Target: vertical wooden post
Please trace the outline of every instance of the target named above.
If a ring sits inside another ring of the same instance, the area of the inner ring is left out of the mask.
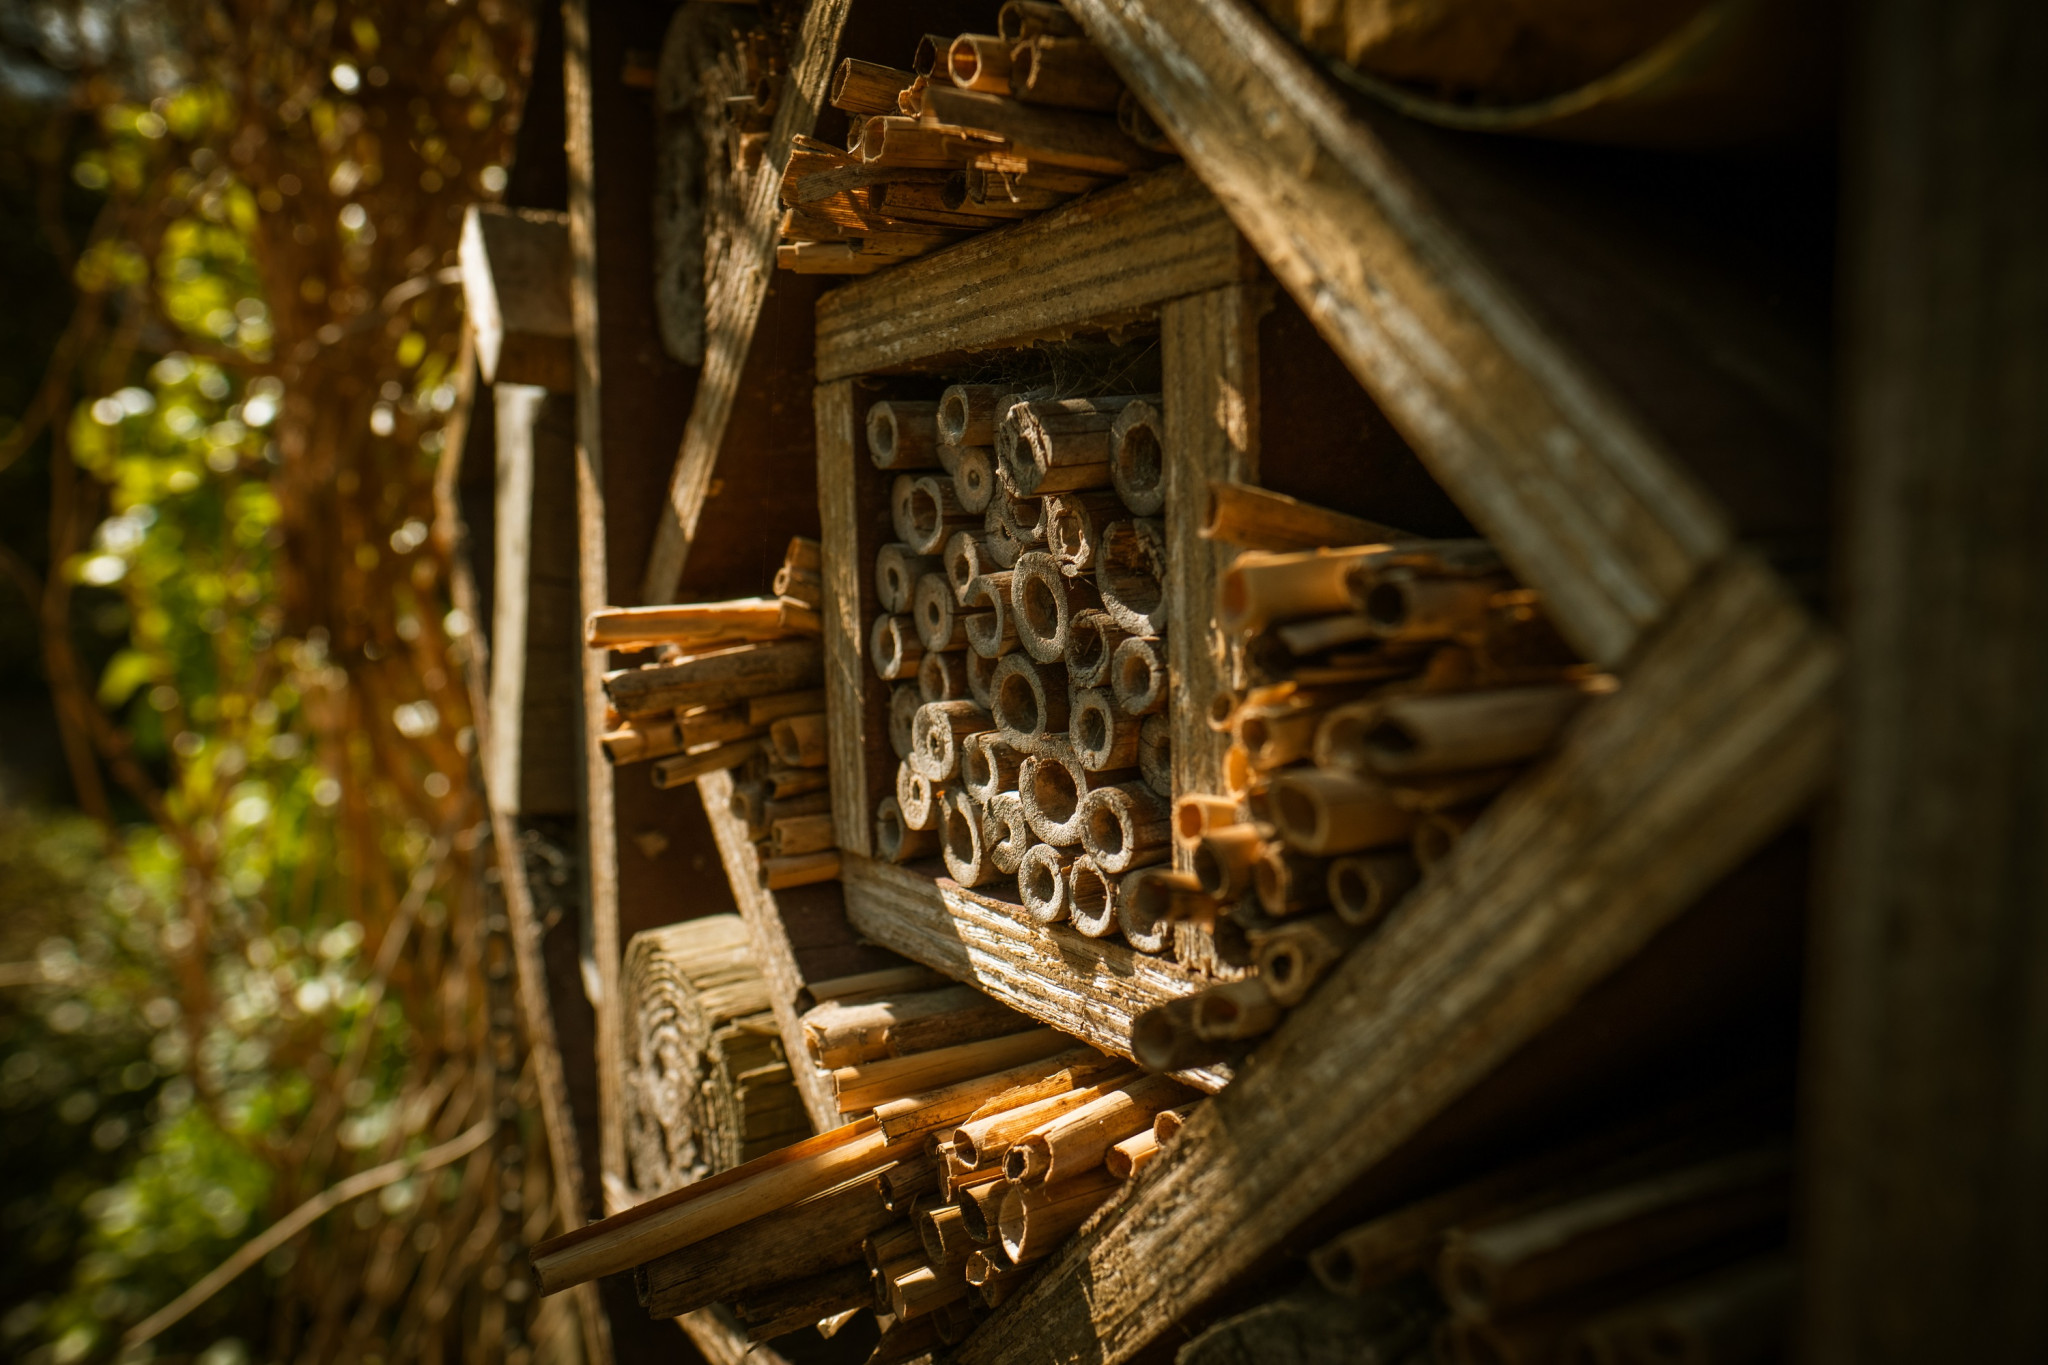
[[[817,386],[813,403],[816,422],[824,602],[823,610],[828,724],[832,758],[830,776],[836,838],[843,851],[871,857],[874,806],[889,789],[880,783],[891,768],[887,732],[887,710],[882,689],[868,686],[874,676],[867,652],[867,630],[879,607],[873,571],[876,553],[885,541],[887,515],[882,474],[862,452],[859,434],[874,395],[862,391],[857,380],[842,380]]]
[[[1258,321],[1267,304],[1263,285],[1230,285],[1165,303],[1161,311],[1166,436],[1165,505],[1172,614],[1167,630],[1173,682],[1171,710],[1175,792],[1223,790],[1222,763],[1228,740],[1207,727],[1204,710],[1217,689],[1231,683],[1228,640],[1214,627],[1217,578],[1232,553],[1229,547],[1200,538],[1209,479],[1257,482],[1259,467]]]
[[[1815,945],[1804,1360],[1824,1365],[1943,1360],[2004,1363],[2048,1359],[2048,779],[2048,233],[2048,13],[2026,0],[1876,0],[1864,8],[1857,100],[1849,111],[1848,423],[1851,495],[1846,581],[1849,733],[1831,894]]]

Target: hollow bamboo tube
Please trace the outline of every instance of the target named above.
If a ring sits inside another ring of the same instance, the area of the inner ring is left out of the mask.
[[[759,876],[761,887],[770,892],[839,879],[841,871],[841,860],[837,849],[783,857],[771,857],[761,860]]]
[[[1061,1184],[1099,1167],[1113,1143],[1140,1132],[1149,1132],[1156,1113],[1188,1099],[1187,1088],[1164,1076],[1148,1076],[1123,1083],[1072,1111],[1048,1119],[1032,1130],[1014,1139],[1004,1159],[1004,1173],[1013,1183],[1035,1185]]]
[[[991,447],[983,445],[958,448],[953,475],[956,494],[965,512],[984,516],[999,488]]]
[[[1244,745],[1252,767],[1258,771],[1267,771],[1287,765],[1307,756],[1312,750],[1323,712],[1314,706],[1284,706],[1270,707],[1242,707],[1235,717],[1237,743]]]
[[[1076,755],[1085,767],[1092,771],[1134,767],[1138,762],[1140,719],[1121,712],[1107,690],[1077,687],[1071,690],[1070,732]]]
[[[1144,717],[1140,724],[1138,766],[1143,781],[1162,800],[1169,800],[1172,793],[1171,724],[1169,716],[1156,713]]]
[[[870,456],[876,467],[887,470],[922,469],[939,465],[939,437],[936,423],[937,403],[894,400],[878,402],[870,407],[866,424],[866,433]]]
[[[1318,855],[1334,855],[1398,843],[1407,838],[1414,827],[1414,816],[1393,803],[1383,784],[1347,774],[1316,769],[1287,769],[1272,775],[1270,786],[1272,816],[1286,842],[1298,851]]]
[[[1278,843],[1265,848],[1253,872],[1253,884],[1261,906],[1267,914],[1277,917],[1294,916],[1329,904],[1329,860],[1295,852]]]
[[[1068,871],[1077,855],[1073,849],[1042,842],[1031,844],[1020,859],[1017,875],[1021,900],[1027,913],[1040,924],[1053,924],[1066,919],[1069,915],[1068,890]]]
[[[964,1270],[968,1258],[975,1253],[975,1248],[963,1225],[959,1208],[952,1205],[940,1205],[919,1212],[913,1218],[929,1260],[935,1264],[958,1264]]]
[[[778,608],[778,620],[786,624],[792,617],[792,608],[816,609],[822,605],[823,592],[821,575],[815,570],[801,570],[785,564],[777,572],[773,581],[773,590],[777,594]]]
[[[894,1316],[900,1320],[913,1320],[967,1297],[969,1288],[957,1268],[944,1271],[930,1265],[921,1265],[892,1279],[891,1303]]]
[[[1109,1174],[1121,1180],[1128,1180],[1156,1159],[1160,1151],[1160,1141],[1150,1127],[1113,1145],[1104,1160],[1104,1165]]]
[[[1446,859],[1456,843],[1477,820],[1481,812],[1479,806],[1427,812],[1417,817],[1411,841],[1411,848],[1418,866],[1425,874]]]
[[[747,1289],[732,1299],[732,1310],[751,1342],[764,1341],[804,1328],[841,1312],[866,1307],[871,1297],[868,1272],[863,1265],[852,1263],[813,1275]]]
[[[1372,769],[1384,776],[1434,775],[1525,762],[1548,750],[1586,699],[1582,689],[1568,686],[1540,686],[1390,698],[1381,703],[1378,719],[1364,737],[1365,759]]]
[[[978,1166],[1001,1162],[1015,1142],[1049,1122],[1085,1106],[1136,1078],[1128,1066],[1118,1059],[1090,1074],[1099,1077],[1093,1083],[1072,1085],[1064,1091],[1039,1097],[1026,1103],[958,1125],[951,1134],[955,1152]]]
[[[895,1099],[877,1108],[877,1116],[893,1143],[923,1134],[941,1134],[954,1126],[1048,1094],[1062,1093],[1090,1084],[1090,1079],[1123,1064],[1088,1047],[1072,1047],[1046,1057]],[[969,1152],[970,1166],[976,1154]]]
[[[1124,639],[1115,647],[1110,670],[1110,686],[1119,708],[1130,716],[1165,714],[1171,694],[1171,676],[1166,658],[1164,641],[1159,638],[1133,635]]]
[[[697,749],[709,744],[725,743],[733,740],[758,736],[767,728],[748,723],[745,703],[734,703],[729,705],[696,707],[683,713],[677,723],[684,750]]]
[[[1162,953],[1172,946],[1172,923],[1180,917],[1176,912],[1175,897],[1184,893],[1200,894],[1199,885],[1191,874],[1176,871],[1161,863],[1128,872],[1121,885],[1117,903],[1118,924],[1127,941],[1134,947],[1149,953]]]
[[[830,794],[826,791],[818,791],[785,798],[769,799],[762,803],[762,818],[768,823],[800,816],[829,814],[831,810]]]
[[[962,595],[961,600],[967,644],[973,653],[987,659],[997,659],[1017,646],[1016,617],[1009,604],[1013,579],[1010,571],[999,571],[981,575],[970,581]]]
[[[1071,1040],[1046,1027],[833,1071],[834,1087],[841,1113],[864,1109],[920,1091],[933,1089],[1053,1055],[1071,1045]]]
[[[914,80],[915,73],[853,58],[845,58],[835,70],[828,97],[833,107],[855,114],[893,112],[896,108],[896,94]]]
[[[908,757],[913,739],[912,725],[917,711],[924,702],[921,685],[913,683],[903,683],[890,688],[888,722],[891,747],[899,760]],[[921,658],[919,668],[922,675],[923,662]]]
[[[983,1246],[994,1246],[1000,1250],[999,1223],[1002,1204],[1010,1188],[1007,1181],[997,1179],[967,1188],[961,1192],[958,1203],[962,1211],[964,1224],[971,1238]]]
[[[768,824],[766,809],[769,798],[769,790],[766,783],[757,781],[734,782],[728,802],[728,814],[747,825],[749,839],[765,838]]]
[[[1495,596],[1513,586],[1507,576],[1445,577],[1418,574],[1402,569],[1392,569],[1353,581],[1353,602],[1379,638],[1397,642],[1443,640],[1484,632]]]
[[[921,645],[927,653],[964,650],[967,646],[965,613],[958,610],[951,585],[942,574],[928,574],[920,579],[914,592],[912,615]]]
[[[626,724],[605,733],[601,738],[602,749],[607,759],[615,765],[651,760],[675,754],[685,747],[679,722],[650,719],[634,724]]]
[[[1006,1257],[997,1246],[991,1249],[978,1248],[970,1255],[964,1268],[964,1276],[969,1284],[978,1288],[984,1287],[1005,1276],[1013,1273],[1016,1268],[1009,1263]]]
[[[1114,113],[1125,86],[1114,70],[1094,45],[1084,38],[1041,37],[1018,45],[1012,55],[1011,94],[1030,103],[1094,113]]]
[[[825,709],[825,692],[821,689],[806,689],[747,699],[745,704],[748,724],[756,727],[769,725],[776,720],[788,716],[820,712]]]
[[[1023,755],[996,732],[985,730],[964,736],[960,766],[962,783],[974,798],[985,805],[1004,793],[1014,793]]]
[[[993,445],[998,415],[997,401],[1005,395],[1001,387],[990,385],[961,384],[948,387],[940,397],[937,421],[941,437],[950,444],[961,447],[984,447]],[[958,41],[966,43],[979,35],[964,35]]]
[[[968,699],[969,691],[964,650],[943,652],[928,652],[920,659],[915,690],[919,705],[936,702]]]
[[[1035,842],[1024,814],[1021,799],[1015,791],[1001,791],[982,806],[990,859],[998,873],[1005,876],[1018,876],[1025,855]]]
[[[960,88],[1000,95],[1010,95],[1011,43],[996,35],[962,34],[950,46],[945,63],[946,71],[953,83]]]
[[[824,1271],[849,1262],[862,1270],[861,1285],[866,1288],[862,1240],[891,1221],[885,1200],[886,1171],[771,1212],[636,1268],[634,1279],[643,1306],[666,1317],[690,1312],[756,1287]]]
[[[995,445],[1001,475],[1018,496],[1033,497],[1088,488],[1111,487],[1109,432],[1117,414],[1132,398],[1043,399],[1013,403],[999,420]]]
[[[939,828],[939,812],[936,790],[930,780],[912,769],[906,761],[898,765],[895,790],[898,807],[906,828],[910,830],[936,832]]]
[[[1157,637],[1165,633],[1169,620],[1171,599],[1165,589],[1168,573],[1165,530],[1162,521],[1139,518],[1112,523],[1103,530],[1096,557],[1095,584],[1103,605],[1120,626],[1134,636]]]
[[[702,647],[716,644],[775,639],[785,633],[780,625],[777,604],[772,597],[719,602],[627,608],[609,608],[591,613],[586,621],[585,642],[590,648],[621,649],[668,644]]]
[[[983,537],[976,529],[955,532],[948,540],[942,555],[944,577],[953,592],[956,603],[964,603],[966,591],[971,581],[982,574],[995,571],[995,567],[983,548]]]
[[[1047,546],[1062,574],[1070,578],[1092,574],[1098,557],[1103,532],[1109,524],[1128,515],[1120,498],[1113,490],[1093,490],[1049,495],[1046,500]]]
[[[1178,847],[1191,850],[1198,846],[1203,836],[1213,830],[1238,824],[1243,820],[1242,804],[1234,798],[1191,792],[1176,799],[1173,809],[1173,838]]]
[[[1163,1145],[1171,1141],[1185,1124],[1188,1118],[1199,1105],[1198,1100],[1161,1111],[1155,1116],[1152,1130],[1156,1139]]]
[[[869,1117],[782,1149],[537,1245],[530,1256],[537,1286],[544,1295],[634,1267],[881,1168],[903,1153],[891,1153],[878,1123]]]
[[[1070,864],[1067,875],[1069,919],[1075,928],[1090,938],[1102,938],[1116,932],[1118,922],[1116,915],[1120,877],[1103,870],[1093,857],[1084,853]]]
[[[825,716],[821,714],[792,716],[775,721],[769,729],[776,759],[787,766],[809,768],[823,767],[830,761]]]
[[[1082,825],[1081,802],[1089,791],[1099,786],[1112,786],[1137,776],[1131,769],[1090,773],[1062,746],[1028,755],[1019,772],[1019,793],[1033,833],[1046,843],[1066,847],[1080,843]]]
[[[1158,404],[1142,398],[1123,407],[1110,427],[1110,469],[1115,492],[1132,515],[1143,517],[1157,516],[1164,505],[1164,462],[1162,437],[1165,429]]]
[[[949,50],[953,35],[927,33],[915,44],[911,70],[916,76],[945,78],[943,59]]]
[[[793,769],[777,765],[767,768],[762,779],[768,784],[770,795],[777,799],[794,797],[824,789],[828,783],[828,775],[820,769]]]
[[[607,698],[623,717],[638,717],[706,704],[720,704],[816,685],[823,667],[822,643],[816,638],[789,638],[776,641],[718,649],[646,667],[613,671],[603,677]]]
[[[1311,748],[1314,763],[1322,768],[1360,774],[1369,772],[1367,737],[1378,724],[1382,698],[1370,698],[1333,707],[1320,718]]]
[[[966,791],[950,791],[946,797],[942,812],[942,854],[949,873],[955,882],[964,887],[978,886],[995,880],[999,875],[992,861],[983,813]]]
[[[1083,585],[1070,585],[1060,573],[1057,562],[1045,551],[1028,551],[1019,556],[1010,575],[1011,601],[1018,642],[1033,659],[1046,664],[1063,662],[1068,644],[1068,632],[1072,614],[1093,604],[1094,592]]]
[[[926,573],[943,572],[943,562],[937,555],[920,555],[905,543],[896,542],[883,545],[877,554],[876,573],[876,589],[882,611],[891,614],[909,613],[913,603],[916,584]]]
[[[1265,982],[1276,1004],[1291,1007],[1305,999],[1319,980],[1360,940],[1364,932],[1333,913],[1302,917],[1250,934],[1259,979]]]
[[[939,835],[937,830],[915,830],[910,828],[895,796],[882,798],[877,808],[874,825],[875,842],[878,856],[885,861],[899,865],[936,855],[939,851]]]
[[[864,165],[875,167],[949,169],[957,164],[957,131],[925,123],[915,115],[873,115],[867,117],[860,137],[859,154]],[[948,239],[952,234],[921,234],[915,238],[929,244]],[[864,246],[870,246],[883,234],[871,233],[863,237]]]
[[[1340,549],[1320,549],[1280,553],[1249,551],[1239,555],[1223,573],[1218,590],[1218,621],[1226,630],[1243,633],[1260,630],[1273,622],[1331,614],[1347,610],[1352,605],[1348,577],[1354,568],[1388,552],[1386,545],[1369,545]]]
[[[1143,782],[1127,782],[1092,789],[1081,799],[1081,843],[1089,856],[1103,873],[1115,875],[1169,858],[1173,809]]]
[[[910,615],[892,615],[877,616],[870,630],[869,642],[870,658],[878,677],[885,681],[914,679],[924,651]]]
[[[986,711],[971,701],[931,702],[921,707],[914,722],[912,751],[907,761],[913,769],[938,785],[953,781],[958,774],[965,742],[970,737],[991,731],[995,724]]]
[[[1228,1044],[1202,1037],[1194,1027],[1195,997],[1190,996],[1164,1002],[1143,1011],[1134,1018],[1132,1029],[1132,1053],[1148,1072],[1163,1073],[1210,1065],[1223,1059],[1228,1053]]]
[[[698,753],[680,755],[656,761],[649,770],[652,783],[657,789],[669,789],[689,784],[708,773],[726,770],[737,766],[761,752],[762,746],[758,739],[745,739],[713,747]]]
[[[770,823],[770,852],[774,857],[783,858],[820,851],[837,847],[831,814],[826,813],[790,817]]]
[[[1212,986],[1194,996],[1194,1028],[1198,1035],[1212,1041],[1232,1041],[1259,1036],[1277,1026],[1285,1011],[1273,997],[1266,982],[1256,976]]]
[[[1001,1181],[1000,1168],[994,1164],[976,1165],[966,1160],[947,1144],[941,1143],[939,1148],[946,1152],[946,1179],[941,1191],[949,1202],[957,1202],[961,1192],[976,1185]]]
[[[1251,550],[1286,552],[1310,550],[1320,547],[1377,544],[1413,539],[1392,527],[1306,503],[1255,486],[1224,480],[1209,480],[1201,536]]]
[[[808,996],[815,1003],[859,1001],[898,992],[922,991],[950,985],[948,978],[920,965],[910,964],[905,966],[818,980],[810,983],[799,993]]]
[[[1114,651],[1129,636],[1107,612],[1098,608],[1088,608],[1071,614],[1068,631],[1068,643],[1065,657],[1072,685],[1077,688],[1109,686]]]
[[[1021,1266],[1045,1257],[1117,1191],[1121,1183],[1098,1165],[1075,1178],[1054,1184],[1010,1185],[1002,1205],[998,1228],[1002,1245],[1012,1262]]]
[[[913,553],[934,554],[936,550],[924,550],[915,545],[916,538],[911,519],[911,498],[915,488],[916,476],[910,472],[898,472],[890,483],[889,505],[892,527],[898,542],[911,547]]]
[[[905,522],[899,529],[904,541],[919,555],[938,554],[948,538],[955,532],[972,527],[978,519],[961,504],[951,479],[941,475],[925,475],[913,479],[905,505]]]
[[[970,986],[955,985],[856,1002],[831,1002],[813,1007],[801,1019],[806,1050],[815,1063],[830,1069],[1011,1033],[1029,1022],[1022,1016]],[[892,1141],[901,1135],[891,1132]]]
[[[1785,1148],[1773,1146],[1744,1151],[1588,1194],[1581,1198],[1477,1228],[1455,1229],[1447,1234],[1434,1277],[1452,1308],[1467,1314],[1507,1314],[1587,1286],[1629,1268],[1667,1260],[1710,1243],[1783,1224],[1789,1202],[1791,1163]]]
[[[1220,902],[1237,901],[1253,893],[1257,866],[1269,842],[1258,827],[1247,823],[1211,827],[1200,838],[1193,849],[1192,870],[1204,892]]]
[[[971,648],[963,657],[970,698],[986,708],[993,710],[994,695],[993,690],[995,669],[998,659]],[[973,627],[970,620],[970,634]]]
[[[991,714],[1003,739],[1018,751],[1027,754],[1042,748],[1049,736],[1064,733],[1068,728],[1070,699],[1065,671],[1055,664],[1039,663],[1021,651],[1014,651],[998,660],[993,674]]]

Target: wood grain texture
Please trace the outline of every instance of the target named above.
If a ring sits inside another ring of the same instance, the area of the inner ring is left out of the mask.
[[[842,1123],[828,1074],[813,1064],[804,1043],[796,997],[805,984],[775,894],[760,887],[758,857],[744,822],[731,815],[732,774],[723,770],[698,779],[697,786],[716,839],[725,874],[732,887],[754,949],[754,962],[767,982],[770,1001],[788,1064],[815,1131],[826,1132]]]
[[[1074,0],[1072,10],[1278,277],[1466,511],[1526,581],[1541,588],[1560,628],[1588,658],[1617,663],[1730,540],[1726,520],[1601,380],[1548,337],[1315,70],[1244,0]]]
[[[822,104],[852,0],[814,0],[804,15],[764,156],[745,190],[742,223],[735,229],[729,255],[707,264],[704,362],[669,489],[667,513],[660,522],[641,586],[642,602],[672,601],[683,574],[731,416],[742,373],[773,275],[780,217],[779,189],[788,165],[794,136],[811,132]]]
[[[1166,640],[1173,682],[1170,707],[1173,790],[1181,793],[1227,791],[1221,764],[1231,736],[1211,731],[1204,716],[1211,696],[1230,682],[1229,639],[1215,624],[1218,576],[1236,554],[1235,547],[1202,538],[1210,479],[1258,482],[1260,409],[1258,327],[1265,287],[1250,285],[1213,290],[1165,304],[1161,314],[1165,424],[1165,503],[1170,601],[1175,605]],[[1177,850],[1178,865],[1187,870],[1192,850]]]
[[[889,747],[886,691],[877,687],[868,654],[868,627],[880,608],[873,575],[876,552],[889,539],[884,477],[862,450],[860,433],[873,395],[847,380],[818,386],[812,401],[816,418],[824,601],[822,609],[832,805],[838,846],[849,853],[872,855],[872,822],[877,803],[893,790],[893,754]]]
[[[2048,843],[2041,835],[2047,789],[2048,547],[2039,530],[2048,508],[2048,416],[2039,400],[2048,360],[2042,226],[2048,215],[2048,93],[2037,78],[2048,35],[2039,7],[1998,0],[1957,9],[1920,0],[1882,0],[1865,8],[1858,99],[1850,117],[1848,320],[1847,741],[1832,875],[1817,934],[1812,989],[1803,1362],[1890,1364],[1913,1360],[2021,1361],[2048,1357],[2048,1002]]]
[[[1584,712],[1553,759],[1499,798],[1432,877],[1262,1045],[1237,1082],[1191,1116],[1174,1150],[1140,1176],[1117,1210],[1072,1245],[960,1350],[962,1365],[1054,1361],[1117,1365],[1274,1249],[1298,1224],[1471,1088],[1629,958],[1711,884],[1794,815],[1828,774],[1834,742],[1835,647],[1760,563],[1739,552],[1705,576],[1649,642],[1619,693]]]
[[[1131,1058],[1131,1018],[1153,1005],[1193,993],[1206,983],[1169,960],[1138,952],[1116,941],[1088,938],[1065,926],[1044,926],[1028,919],[1021,909],[963,890],[949,880],[936,881],[923,872],[859,857],[845,857],[841,866],[849,919],[865,936],[961,981],[968,982],[1023,1013],[1105,1051]],[[1183,1072],[1181,1077],[1207,1091],[1219,1089],[1228,1077],[1223,1071]]]
[[[1256,266],[1227,217],[1186,167],[1171,167],[1094,194],[1019,224],[986,233],[829,292],[819,302],[816,365],[820,380],[941,365],[974,350],[1052,338],[1148,316],[1160,302],[1243,280]]]

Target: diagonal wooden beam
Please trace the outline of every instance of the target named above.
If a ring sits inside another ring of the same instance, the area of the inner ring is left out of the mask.
[[[1462,507],[1526,581],[1541,588],[1563,631],[1589,659],[1619,663],[1730,539],[1727,518],[1598,378],[1548,337],[1313,67],[1245,0],[1069,0],[1069,7],[1178,146],[1253,246]]]
[[[811,132],[822,104],[852,0],[814,0],[806,11],[769,140],[769,150],[745,191],[741,218],[729,249],[707,281],[705,357],[670,487],[667,514],[661,521],[639,593],[643,604],[671,601],[682,576],[716,466],[745,363],[774,272],[781,209],[778,196],[795,136]]]
[[[1619,693],[1585,712],[1556,757],[1491,806],[1446,864],[1263,1045],[1237,1081],[1193,1116],[1178,1147],[958,1351],[960,1365],[1040,1365],[1047,1361],[1119,1365],[1259,1261],[1300,1224],[1564,1013],[1801,808],[1828,774],[1833,750],[1837,646],[1760,562],[1739,550],[1708,570],[1650,635]]]

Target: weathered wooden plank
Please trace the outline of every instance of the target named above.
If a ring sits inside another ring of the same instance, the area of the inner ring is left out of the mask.
[[[1211,730],[1205,716],[1210,697],[1230,681],[1228,637],[1215,625],[1216,584],[1235,547],[1201,538],[1210,479],[1258,482],[1260,413],[1258,323],[1266,286],[1244,285],[1213,290],[1167,303],[1161,312],[1166,451],[1164,516],[1167,528],[1172,619],[1166,631],[1174,683],[1171,707],[1174,792],[1226,791],[1221,764],[1230,738]]]
[[[569,284],[570,264],[566,214],[485,204],[467,209],[459,253],[465,307],[474,338],[479,371],[486,383],[539,386],[560,393],[574,389],[574,336]]]
[[[1543,590],[1553,616],[1578,649],[1602,663],[1619,662],[1729,541],[1727,521],[1605,385],[1546,335],[1302,56],[1244,0],[1073,0],[1072,11],[1185,154],[1262,257],[1470,516],[1525,580]]]
[[[1629,958],[1697,896],[1797,812],[1828,774],[1833,750],[1836,647],[1760,563],[1740,551],[1705,575],[1648,642],[1620,692],[1586,711],[1551,761],[1499,798],[1440,869],[1265,1042],[1237,1082],[1192,1117],[1176,1153],[1152,1167],[1104,1222],[1077,1241],[958,1352],[963,1365],[1052,1361],[1118,1365],[1248,1269],[1310,1215],[1472,1087]]]
[[[673,601],[709,489],[747,357],[773,274],[780,210],[778,195],[795,136],[811,132],[822,104],[852,0],[813,0],[803,18],[765,155],[744,195],[741,223],[735,226],[729,251],[709,274],[705,307],[705,360],[669,489],[667,514],[660,521],[641,587],[643,603]]]
[[[815,393],[824,603],[823,609],[830,776],[836,837],[840,849],[865,856],[872,853],[872,822],[876,804],[891,789],[884,783],[890,767],[885,698],[867,656],[867,629],[879,608],[873,573],[876,552],[888,538],[886,498],[881,474],[862,451],[859,436],[871,398],[849,380],[820,385]]]
[[[1245,280],[1255,266],[1229,219],[1186,167],[1171,167],[1091,195],[1025,222],[990,232],[833,290],[819,303],[816,365],[820,380],[937,365],[978,349],[1020,344],[1146,317],[1163,301]]]
[[[731,815],[729,805],[733,787],[731,772],[719,771],[698,779],[697,787],[717,843],[723,866],[753,944],[755,961],[768,983],[773,1011],[789,1065],[815,1130],[823,1133],[841,1123],[829,1075],[812,1063],[804,1044],[796,1001],[804,981],[774,893],[760,887],[758,857],[744,823]]]
[[[2048,412],[2039,401],[2048,358],[2042,228],[2048,197],[2048,93],[2037,76],[2047,34],[2039,7],[2000,0],[1957,9],[1925,0],[1885,0],[1866,7],[1849,129],[1848,390],[1847,741],[1828,896],[1814,942],[1802,1361],[1878,1365],[1930,1359],[2013,1361],[2048,1359],[2048,1008],[2048,846],[2042,827],[2048,739],[2041,698],[2048,685],[2048,546],[2040,532],[2048,501]]]
[[[1206,983],[1169,960],[1138,952],[1114,940],[1089,938],[1065,926],[1041,926],[998,902],[966,892],[948,880],[936,881],[923,872],[846,854],[842,869],[849,919],[867,937],[961,981],[973,984],[1006,1004],[1101,1049],[1130,1057],[1131,1019],[1151,1006],[1192,993]],[[1225,1071],[1212,1070],[1180,1073],[1193,1084],[1215,1091],[1229,1078]]]

